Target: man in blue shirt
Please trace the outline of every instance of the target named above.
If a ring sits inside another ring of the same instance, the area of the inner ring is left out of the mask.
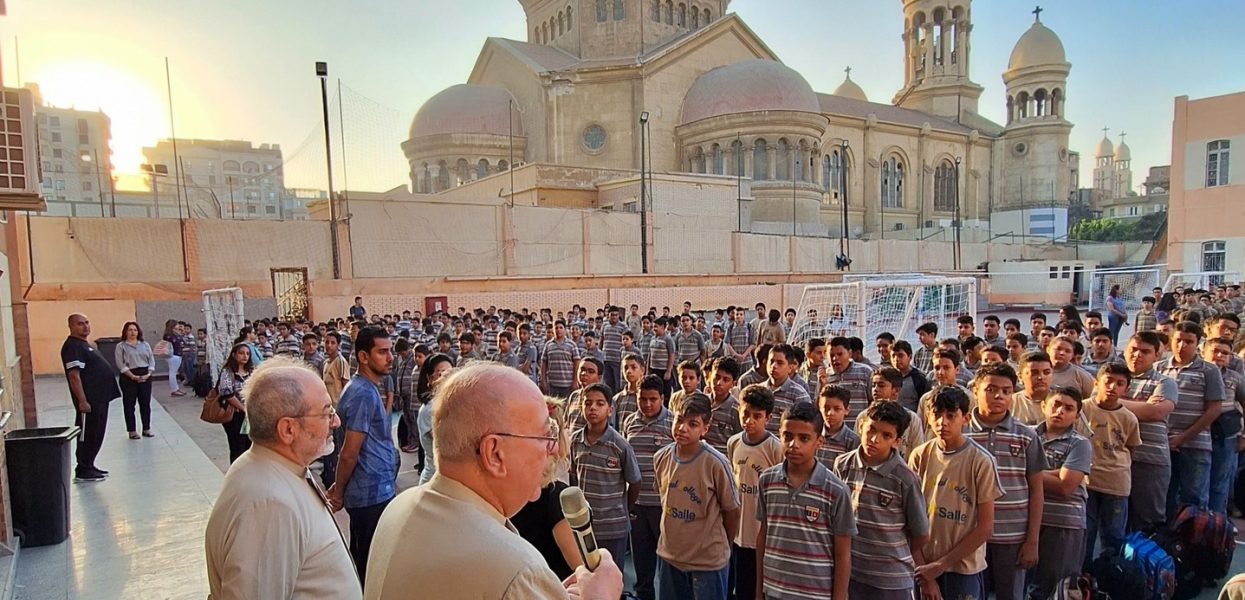
[[[355,340],[354,349],[359,369],[344,389],[338,404],[338,411],[345,434],[337,465],[335,482],[327,493],[334,510],[344,507],[350,516],[350,549],[360,580],[364,582],[369,549],[380,516],[392,498],[396,495],[397,455],[389,427],[389,408],[383,401],[379,389],[382,379],[389,375],[393,360],[390,337],[382,327],[367,326],[360,330]]]

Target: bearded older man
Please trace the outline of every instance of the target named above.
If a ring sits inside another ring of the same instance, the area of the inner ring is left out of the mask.
[[[603,550],[600,565],[594,573],[581,567],[565,582],[560,582],[539,552],[516,533],[508,519],[529,502],[538,499],[559,441],[557,422],[551,419],[541,392],[522,372],[498,364],[477,362],[454,372],[440,383],[432,406],[437,475],[427,484],[402,493],[390,503],[382,515],[372,545],[364,598],[424,598],[441,600],[581,598],[585,600],[617,599],[622,593],[622,576],[608,552]]]
[[[332,430],[341,424],[321,377],[293,358],[275,357],[264,361],[243,386],[253,446],[229,467],[208,523],[205,536],[210,599],[360,599],[361,585],[341,533],[334,520],[324,491],[307,466],[333,449]]]

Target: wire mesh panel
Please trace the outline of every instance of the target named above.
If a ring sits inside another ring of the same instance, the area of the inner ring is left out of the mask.
[[[1104,309],[1107,298],[1114,286],[1119,285],[1119,295],[1124,301],[1126,310],[1133,311],[1140,309],[1142,298],[1152,295],[1155,288],[1160,286],[1161,266],[1148,267],[1099,269],[1095,269],[1092,274],[1089,302],[1089,309],[1094,310]]]
[[[207,339],[207,354],[212,374],[219,373],[235,340],[244,324],[245,316],[243,302],[243,293],[241,288],[224,288],[204,291],[202,295]]]
[[[1235,271],[1201,271],[1197,272],[1183,272],[1170,274],[1162,287],[1165,292],[1173,291],[1178,287],[1185,289],[1200,289],[1209,290],[1214,286],[1225,284],[1234,284],[1240,281],[1240,273]]]

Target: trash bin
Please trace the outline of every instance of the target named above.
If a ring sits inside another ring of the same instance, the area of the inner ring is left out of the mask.
[[[112,368],[115,373],[119,373],[118,367],[115,363],[115,346],[123,341],[118,337],[102,337],[96,339],[95,343],[98,351],[101,355]]]
[[[40,546],[61,543],[68,537],[70,514],[71,441],[78,435],[79,428],[75,426],[63,427],[13,430],[5,436],[11,512],[14,532],[22,541],[23,546]]]

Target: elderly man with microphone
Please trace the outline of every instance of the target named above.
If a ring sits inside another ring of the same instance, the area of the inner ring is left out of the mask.
[[[584,562],[598,565],[593,572],[582,566],[564,582],[560,582],[539,552],[515,532],[508,519],[530,501],[537,499],[557,446],[557,421],[551,420],[541,391],[520,372],[495,363],[476,363],[454,372],[439,385],[433,407],[433,427],[438,473],[428,484],[406,491],[395,498],[382,515],[372,544],[364,593],[365,599],[539,599],[616,600],[623,590],[622,574],[607,551],[586,548],[599,554]],[[576,499],[565,498],[564,507],[576,508]]]

